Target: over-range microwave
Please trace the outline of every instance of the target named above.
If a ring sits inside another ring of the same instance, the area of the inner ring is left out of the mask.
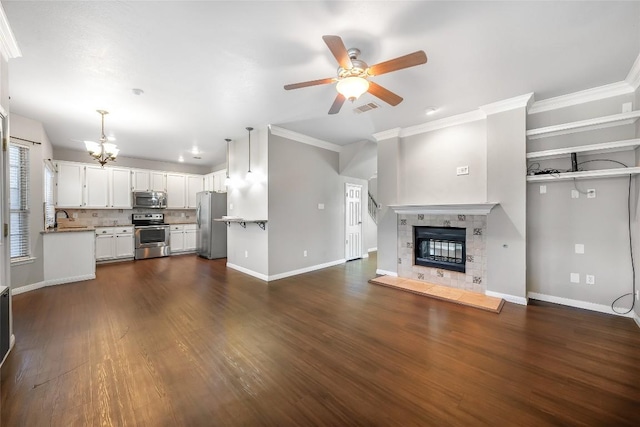
[[[166,192],[160,191],[137,191],[133,193],[133,208],[165,209],[167,205],[167,197]]]

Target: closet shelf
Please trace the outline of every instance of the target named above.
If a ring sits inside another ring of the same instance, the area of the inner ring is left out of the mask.
[[[555,174],[533,175],[527,176],[527,182],[544,182],[576,179],[605,178],[617,177],[640,174],[640,167],[634,167],[624,168],[619,168],[600,170],[595,170],[575,172],[570,172]]]
[[[587,131],[604,128],[634,123],[640,116],[640,110],[629,112],[579,121],[567,123],[529,130],[526,133],[527,139],[532,140]]]
[[[545,160],[570,157],[571,153],[582,154],[584,155],[617,152],[622,151],[629,151],[640,147],[640,138],[634,139],[616,141],[587,145],[533,152],[526,153],[527,160]]]

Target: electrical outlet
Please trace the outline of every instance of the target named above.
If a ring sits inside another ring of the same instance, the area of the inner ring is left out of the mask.
[[[584,254],[585,252],[584,244],[575,244],[575,253],[578,254]]]
[[[245,251],[245,258],[248,258],[248,251]]]
[[[72,215],[73,218],[76,219],[78,218],[78,213],[76,212],[75,211]]]
[[[636,300],[639,301],[640,301],[640,290],[636,290]]]
[[[594,285],[595,283],[595,276],[593,275],[586,275],[586,284],[590,285]]]
[[[319,203],[318,205],[318,209],[320,210],[324,210],[325,209],[325,205],[323,203]]]
[[[233,203],[230,203],[229,206],[229,210],[233,210]]]
[[[545,194],[547,193],[547,189],[546,185],[540,185],[540,194]]]
[[[456,172],[456,173],[458,176],[463,175],[468,175],[469,173],[469,166],[467,165],[468,166],[463,166],[457,167]]]
[[[579,194],[580,194],[577,190],[573,189],[575,190],[571,190],[571,198],[573,199],[577,199],[579,198]]]
[[[596,198],[596,190],[594,189],[588,189],[587,192],[587,198]]]
[[[303,252],[303,256],[306,257],[307,257],[307,250],[304,250]]]
[[[622,113],[624,113],[631,112],[633,107],[633,106],[632,102],[622,103]]]
[[[570,279],[571,283],[580,283],[580,277],[579,273],[570,273]]]

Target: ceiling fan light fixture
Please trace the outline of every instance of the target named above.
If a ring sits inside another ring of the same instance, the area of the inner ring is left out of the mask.
[[[337,84],[336,88],[339,93],[343,95],[347,99],[353,101],[357,99],[368,90],[369,86],[369,82],[365,78],[354,76],[341,79]]]

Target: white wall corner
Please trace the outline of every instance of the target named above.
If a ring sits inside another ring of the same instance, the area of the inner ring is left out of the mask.
[[[274,275],[268,276],[268,281],[280,280],[281,279],[305,273],[338,265],[346,263],[346,259],[340,259],[326,263],[311,266],[303,268]]]
[[[264,281],[268,281],[268,276],[264,274],[256,272],[247,268],[234,264],[226,262],[227,267],[241,272]]]
[[[314,146],[336,152],[340,152],[342,147],[339,145],[312,137],[293,131],[269,124],[268,127],[271,133],[271,134],[292,140],[309,145]]]
[[[568,94],[542,100],[534,102],[528,110],[528,114],[534,114],[582,104],[589,102],[627,94],[633,93],[635,89],[631,84],[626,81],[623,81],[614,83]]]
[[[398,276],[397,272],[387,271],[388,270],[377,269],[376,272],[376,274],[380,275],[384,275],[392,277],[398,277]]]
[[[528,299],[524,297],[520,297],[513,295],[500,293],[487,290],[486,289],[485,294],[485,295],[498,298],[501,298],[509,302],[521,305],[527,305],[528,303]]]
[[[23,56],[18,46],[15,38],[10,26],[6,15],[0,3],[0,52],[4,58],[9,59],[17,58]]]
[[[372,134],[372,136],[375,140],[377,142],[393,138],[396,138],[400,136],[401,128],[395,128],[379,132]]]
[[[374,248],[370,248],[369,247],[368,252],[372,252],[377,251],[377,247],[372,247]]]
[[[453,116],[447,117],[437,120],[409,127],[401,130],[400,137],[406,137],[429,132],[436,130],[459,125],[476,121],[486,119],[486,114],[480,108],[472,111]]]
[[[639,54],[631,68],[626,78],[625,77],[625,82],[630,85],[633,90],[637,90],[640,85],[640,54]]]
[[[534,100],[534,96],[533,92],[508,99],[481,106],[478,108],[481,110],[487,115],[500,113],[518,108],[524,108],[529,109]]]
[[[609,314],[611,314],[623,317],[633,317],[635,313],[631,312],[626,314],[617,313],[612,310],[610,305],[600,304],[577,300],[532,292],[528,292],[528,297],[531,299],[542,301],[589,310]],[[625,307],[614,307],[619,311],[624,311]]]

